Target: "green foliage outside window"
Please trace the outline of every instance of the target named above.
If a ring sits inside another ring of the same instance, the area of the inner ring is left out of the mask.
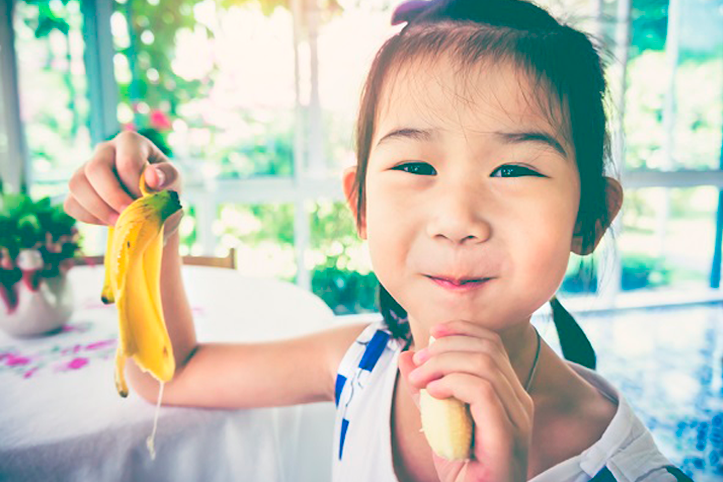
[[[177,120],[190,129],[203,129],[209,136],[204,152],[192,153],[215,166],[214,177],[232,179],[260,175],[293,176],[294,114],[291,109],[270,112],[250,109],[235,113],[234,124],[243,127],[243,136],[236,131],[232,140],[219,128],[200,117],[188,116],[184,109],[193,102],[209,96],[218,67],[214,62],[204,77],[188,79],[178,75],[173,65],[178,35],[192,30],[207,39],[213,39],[215,30],[204,21],[197,8],[212,4],[219,17],[236,8],[256,5],[269,17],[279,8],[288,8],[289,0],[116,0],[114,15],[115,62],[119,87],[120,113],[129,113],[135,128],[154,127],[162,138],[156,142],[167,142]],[[79,0],[18,0],[26,9],[17,9],[16,20],[40,42],[48,43],[44,70],[39,75],[55,76],[53,91],[62,92],[70,117],[60,117],[49,111],[33,119],[33,125],[27,127],[33,167],[53,174],[61,161],[83,162],[88,154],[66,144],[68,139],[84,139],[87,134],[87,101],[82,101],[85,89],[85,72],[54,71],[51,38],[65,38],[65,55],[70,56],[73,31],[80,32]],[[632,29],[626,111],[627,169],[658,167],[665,134],[662,127],[663,101],[666,90],[661,72],[667,31],[667,0],[634,0],[632,6]],[[711,93],[720,92],[723,59],[720,45],[716,51],[704,52],[682,50],[677,72],[676,167],[717,169],[723,111],[723,97]],[[344,203],[332,203],[333,207],[310,207],[311,235],[310,249],[316,257],[312,273],[312,288],[339,312],[372,309],[375,303],[376,279],[352,254],[361,244]],[[250,246],[275,243],[286,250],[293,249],[293,207],[288,205],[222,206],[214,234],[224,247],[233,239]],[[660,257],[625,252],[622,258],[623,290],[665,286],[678,280],[699,279],[698,275],[667,263]],[[626,231],[645,235],[656,211],[654,204],[633,192],[626,195]],[[349,152],[347,144],[353,136],[344,130],[352,123],[324,115],[326,158],[337,159]],[[588,256],[582,268],[573,266],[562,288],[571,293],[594,291],[597,284],[596,259]],[[710,218],[710,211],[694,213],[693,189],[670,193],[670,214],[679,218]],[[184,248],[189,251],[198,244],[194,206],[188,206],[182,229]],[[224,211],[249,216],[260,228],[248,232],[224,218]],[[322,2],[322,26],[341,10],[335,1]],[[616,23],[606,22],[606,36],[611,39]],[[613,3],[605,2],[606,15],[614,14]]]

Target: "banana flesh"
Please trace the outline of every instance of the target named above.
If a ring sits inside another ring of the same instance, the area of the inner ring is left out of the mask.
[[[442,400],[433,397],[424,389],[420,390],[420,408],[423,431],[430,446],[437,455],[448,460],[460,460],[469,459],[473,432],[473,420],[469,411],[469,406],[453,397]],[[429,341],[430,345],[436,340],[431,336]]]
[[[163,225],[167,218],[181,208],[177,193],[172,191],[153,192],[148,190],[141,175],[141,197],[137,199],[122,212],[114,227],[109,228],[107,248],[105,258],[105,278],[101,296],[104,303],[117,303],[119,326],[119,340],[116,355],[115,377],[117,390],[122,397],[128,396],[128,389],[124,375],[124,367],[127,358],[132,358],[140,368],[161,382],[170,381],[175,371],[175,362],[171,344],[164,320],[160,294],[160,273],[163,248]]]

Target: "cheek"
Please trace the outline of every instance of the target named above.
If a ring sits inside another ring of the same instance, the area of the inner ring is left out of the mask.
[[[400,227],[403,218],[402,207],[395,201],[394,197],[389,195],[382,189],[371,187],[374,183],[367,183],[366,210],[366,230],[368,247],[373,268],[381,283],[388,287],[391,282],[387,273],[392,273],[398,268],[400,255],[395,248],[399,245]]]
[[[578,205],[577,195],[574,190],[561,195],[547,197],[547,202],[538,204],[524,213],[525,221],[518,224],[525,228],[515,236],[517,274],[523,277],[525,285],[538,294],[543,302],[556,291],[563,279],[567,268]]]

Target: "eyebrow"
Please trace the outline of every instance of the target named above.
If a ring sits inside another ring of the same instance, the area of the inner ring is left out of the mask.
[[[553,136],[542,131],[530,131],[510,132],[494,131],[492,134],[506,144],[534,143],[543,144],[554,149],[564,157],[568,157],[567,153],[560,142],[556,140]],[[432,129],[427,130],[423,129],[407,128],[395,129],[383,136],[377,143],[377,147],[383,143],[395,139],[408,139],[424,141],[428,141],[437,135],[437,131]]]
[[[516,144],[528,142],[540,143],[552,148],[558,152],[564,157],[567,158],[567,154],[561,143],[552,136],[551,135],[541,131],[533,131],[529,132],[494,132],[494,135],[499,138],[504,142],[510,144]]]

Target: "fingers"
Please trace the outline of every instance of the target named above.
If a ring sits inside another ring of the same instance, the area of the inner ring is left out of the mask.
[[[115,146],[115,166],[121,182],[127,191],[135,198],[141,195],[139,184],[141,173],[154,152],[151,147],[152,143],[135,132],[127,131],[120,134],[114,138],[113,142]]]
[[[416,367],[416,366],[413,360],[414,352],[412,351],[405,351],[399,354],[398,363],[400,372],[405,383],[403,383],[418,409],[419,407],[419,397],[420,387],[414,385],[407,382],[409,375]]]
[[[99,225],[106,225],[107,223],[90,214],[85,208],[83,208],[73,196],[69,195],[64,202],[64,209],[67,214],[81,222]]]
[[[70,192],[64,204],[67,213],[80,221],[92,224],[114,224],[120,214],[133,200],[141,195],[139,184],[140,176],[144,173],[148,187],[153,190],[172,189],[180,191],[180,176],[177,170],[150,140],[134,132],[123,132],[110,141],[98,145],[91,159],[74,174],[69,184]],[[171,224],[168,231],[172,233],[178,227]],[[154,169],[145,169],[152,165]]]
[[[447,335],[439,338],[432,344],[418,351],[415,355],[414,360],[417,365],[428,359],[433,355],[451,351],[470,352],[474,353],[481,352],[487,353],[504,358],[506,355],[503,350],[494,340],[487,338],[479,338],[474,336],[462,335]]]
[[[419,388],[426,388],[429,393],[436,398],[446,398],[453,395],[453,391],[463,389],[450,384],[450,380],[455,380],[461,374],[473,377],[463,379],[467,382],[476,386],[491,386],[502,403],[506,415],[518,428],[522,428],[528,422],[523,402],[518,398],[508,380],[501,372],[494,358],[485,353],[472,353],[448,352],[431,358],[409,374],[409,380],[410,384]],[[480,402],[479,398],[464,398],[456,397],[465,402],[471,404]]]
[[[66,212],[77,219],[82,220],[86,219],[93,224],[114,224],[118,217],[118,213],[110,206],[106,202],[91,185],[83,170],[79,170],[74,174],[69,183],[71,193],[66,200],[65,206]]]
[[[118,213],[119,213],[134,200],[120,183],[117,175],[115,161],[115,148],[112,143],[106,143],[99,146],[96,150],[92,159],[86,163],[81,171],[76,172],[76,175],[85,177],[92,188],[103,200],[105,204]],[[83,196],[79,193],[74,196],[80,200]],[[71,184],[71,193],[73,190],[73,185]]]
[[[151,190],[158,191],[164,189],[168,189],[180,192],[181,185],[180,174],[171,162],[160,162],[156,164],[153,164],[144,170],[145,181],[147,185]]]
[[[497,366],[508,380],[517,397],[522,399],[527,395],[510,362],[506,351],[498,335],[490,330],[472,325],[472,330],[482,328],[477,330],[482,337],[478,337],[474,335],[456,335],[446,334],[436,340],[436,342],[424,349],[418,351],[415,357],[415,363],[420,364],[434,355],[450,352],[487,353],[498,360]],[[451,332],[449,327],[444,327],[445,333]]]
[[[474,437],[475,457],[479,460],[485,460],[508,451],[515,444],[515,440],[520,437],[526,438],[531,431],[526,425],[520,426],[511,418],[504,401],[492,384],[476,376],[462,373],[454,373],[432,383],[427,388],[428,393],[434,397],[442,399],[452,397],[469,404],[472,417],[476,428]],[[484,455],[480,456],[480,451],[485,451]]]
[[[503,343],[499,334],[491,330],[465,320],[455,320],[449,322],[441,323],[436,325],[431,328],[430,333],[436,338],[452,335],[467,335],[479,338],[487,339],[497,344],[500,348],[504,349]]]

